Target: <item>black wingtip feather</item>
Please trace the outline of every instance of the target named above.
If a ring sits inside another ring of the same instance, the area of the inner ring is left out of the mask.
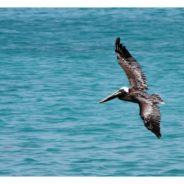
[[[115,44],[116,46],[120,44],[120,37],[117,37],[116,40]]]
[[[125,46],[124,47],[122,43],[121,45],[121,42],[120,37],[117,37],[115,43],[115,52],[121,55],[122,57],[127,58],[132,57],[128,50],[127,50]]]
[[[158,137],[156,138],[160,139],[161,138],[161,134],[160,133],[155,135]]]
[[[150,129],[150,131],[151,131],[155,134],[158,139],[162,138],[161,137],[160,128],[158,127],[154,127],[154,129]]]
[[[115,43],[115,52],[119,53],[120,47],[120,37],[117,37]]]

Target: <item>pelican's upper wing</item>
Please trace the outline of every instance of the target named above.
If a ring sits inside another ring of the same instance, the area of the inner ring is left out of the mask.
[[[158,106],[154,103],[153,103],[150,101],[143,99],[145,100],[143,100],[139,103],[140,109],[140,115],[142,119],[144,122],[145,127],[149,130],[151,131],[159,138],[161,137],[160,128],[160,111]]]
[[[117,53],[117,57],[120,65],[124,70],[128,78],[129,82],[132,87],[140,90],[144,90],[147,89],[147,81],[145,76],[141,70],[141,68],[138,62],[134,59],[126,48],[126,47],[121,44],[120,42],[120,38],[117,38],[115,44],[115,52]]]

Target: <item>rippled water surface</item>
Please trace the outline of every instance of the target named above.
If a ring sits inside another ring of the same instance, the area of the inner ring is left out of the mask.
[[[139,175],[170,176],[184,175],[184,124],[183,119],[184,109],[183,105],[184,95],[184,9],[120,9],[0,9],[0,151],[0,176],[26,175],[39,176],[51,175],[60,176],[135,176]],[[159,93],[167,103],[161,107],[162,119],[161,125],[162,139],[158,139],[144,127],[139,115],[139,109],[136,104],[115,100],[105,104],[97,104],[99,100],[122,86],[127,86],[128,82],[124,73],[117,63],[114,51],[114,41],[117,36],[121,37],[123,42],[142,66],[148,79],[149,85],[149,93]]]

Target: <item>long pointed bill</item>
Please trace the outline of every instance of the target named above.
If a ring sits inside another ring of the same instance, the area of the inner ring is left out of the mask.
[[[99,103],[103,103],[111,100],[117,97],[118,97],[119,93],[120,95],[121,93],[119,90],[115,92],[109,96],[105,98],[100,101],[99,102]]]

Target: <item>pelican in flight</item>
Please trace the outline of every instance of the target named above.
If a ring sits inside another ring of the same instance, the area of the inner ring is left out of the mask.
[[[116,40],[115,45],[115,51],[117,55],[118,62],[122,69],[123,69],[127,76],[129,81],[130,87],[123,87],[118,90],[111,95],[101,100],[99,103],[103,103],[113,99],[117,98],[121,100],[132,102],[138,104],[140,109],[140,113],[139,113],[143,121],[146,128],[152,132],[159,138],[161,137],[160,126],[160,112],[158,104],[161,104],[165,102],[161,98],[158,94],[154,94],[150,95],[145,91],[148,89],[146,77],[142,71],[140,66],[136,59],[132,57],[132,56],[125,46],[122,45],[120,41],[120,40],[119,36]]]

